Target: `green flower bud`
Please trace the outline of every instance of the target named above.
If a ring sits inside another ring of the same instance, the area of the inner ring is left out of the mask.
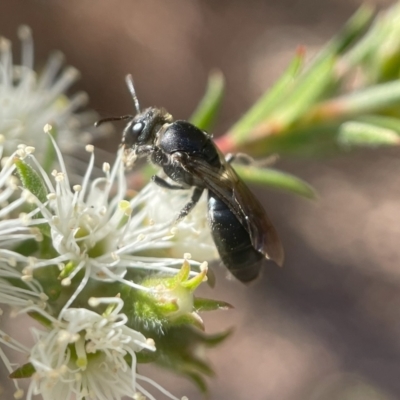
[[[135,291],[129,294],[133,296],[133,326],[139,324],[143,328],[158,333],[163,333],[166,327],[185,324],[192,325],[201,329],[204,329],[203,321],[197,313],[194,306],[195,302],[193,293],[198,286],[203,282],[207,280],[207,263],[203,263],[198,274],[190,278],[190,266],[189,261],[185,260],[179,272],[175,275],[156,274],[145,278],[140,284],[150,290],[148,291]],[[125,299],[125,304],[130,303]],[[122,298],[126,297],[122,294]]]

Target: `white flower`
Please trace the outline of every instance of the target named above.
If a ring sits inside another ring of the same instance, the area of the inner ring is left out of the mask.
[[[87,284],[89,278],[111,282],[118,281],[137,289],[151,290],[124,278],[128,268],[174,273],[184,260],[183,251],[180,258],[166,258],[157,256],[157,252],[175,246],[173,225],[175,216],[179,208],[166,211],[168,217],[164,216],[160,220],[148,218],[147,202],[158,195],[160,189],[154,184],[149,185],[129,201],[125,200],[127,189],[120,152],[112,169],[106,163],[103,168],[106,177],[90,181],[94,160],[93,146],[88,145],[87,149],[91,154],[89,165],[81,185],[76,185],[71,188],[62,155],[53,140],[62,172],[53,171],[53,180],[46,174],[32,154],[27,155],[24,161],[30,160],[35,164],[43,179],[48,191],[47,202],[43,204],[38,198],[33,199],[40,209],[43,218],[32,220],[31,225],[46,224],[50,226],[53,247],[59,255],[55,258],[34,260],[29,267],[25,269],[25,273],[33,273],[34,269],[56,264],[60,266],[64,278],[62,282],[65,286],[70,284],[72,279],[81,271],[85,271],[84,277],[74,295],[69,299],[64,308],[68,308]],[[192,265],[200,266],[201,262],[191,261]],[[194,270],[191,275],[195,276]]]
[[[12,175],[15,170],[15,166],[13,162],[13,157],[19,153],[19,150],[15,151],[9,158],[2,158],[4,147],[4,138],[0,133],[0,156],[2,167],[1,165],[0,178],[0,249],[9,248],[24,240],[35,237],[32,233],[25,225],[22,219],[18,217],[18,212],[21,212],[20,207],[25,203],[25,199],[19,195],[19,189],[17,185],[18,180]]]
[[[24,280],[24,275],[19,272],[15,267],[15,265],[10,265],[4,262],[0,262],[0,304],[11,306],[19,313],[25,313],[29,311],[35,311],[41,313],[46,307],[48,297],[43,292],[41,285],[36,280],[32,279],[29,281]],[[20,256],[20,261],[25,261],[25,257]],[[13,284],[10,282],[17,282],[21,281],[19,285]],[[16,260],[19,258],[13,258]]]
[[[64,58],[61,53],[56,53],[51,56],[39,77],[33,69],[34,48],[30,29],[26,26],[21,26],[18,33],[22,43],[22,60],[21,65],[13,65],[10,41],[0,37],[0,132],[6,139],[6,150],[8,154],[13,151],[17,144],[23,143],[36,146],[40,159],[49,143],[47,136],[43,132],[43,127],[49,122],[54,124],[57,130],[58,140],[62,149],[69,149],[77,142],[87,139],[89,135],[82,132],[82,127],[93,122],[96,118],[93,114],[85,113],[75,113],[77,109],[86,104],[88,99],[86,94],[82,92],[77,93],[74,97],[69,98],[64,95],[65,91],[77,80],[79,73],[74,67],[67,67],[62,70]]]
[[[30,400],[36,395],[41,395],[44,400],[121,400],[125,395],[136,400],[142,393],[150,400],[156,399],[137,382],[141,380],[151,384],[169,398],[173,400],[178,400],[177,398],[148,378],[140,375],[136,371],[136,353],[144,349],[155,351],[153,339],[147,339],[140,333],[126,326],[127,317],[120,312],[123,306],[123,301],[118,298],[92,298],[88,301],[93,308],[101,304],[109,305],[102,315],[83,308],[79,309],[73,308],[67,309],[61,321],[54,320],[51,316],[47,316],[53,327],[48,329],[32,329],[35,340],[33,347],[29,349],[0,331],[0,342],[12,349],[26,354],[35,371],[32,377],[26,399]],[[0,355],[11,373],[13,368],[0,350]],[[23,394],[17,385],[17,395],[21,398]]]
[[[4,331],[0,330],[0,343],[13,350],[17,352],[22,353],[26,355],[29,354],[29,349],[5,333]],[[0,347],[0,358],[9,373],[12,373],[14,369],[13,364],[9,360],[7,356]],[[21,399],[24,394],[23,390],[19,388],[18,382],[15,379],[13,382],[17,391],[14,394],[14,399]]]
[[[189,252],[194,259],[208,261],[217,260],[219,256],[211,234],[207,219],[208,208],[207,203],[207,191],[205,191],[199,201],[191,212],[181,221],[174,227],[174,234],[173,243],[168,252],[171,257],[180,257],[185,252]],[[176,217],[178,213],[190,199],[193,190],[181,190],[173,191],[166,189],[159,188],[153,196],[149,198],[146,204],[150,218],[158,222],[171,220],[171,218]],[[176,214],[173,214],[174,210]]]
[[[125,324],[127,320],[126,316],[119,313],[123,305],[122,300],[117,298],[90,299],[91,306],[95,306],[101,303],[114,303],[113,310],[101,316],[90,310],[73,308],[66,310],[63,316],[63,320],[50,331],[34,330],[36,342],[30,353],[29,359],[36,371],[32,379],[27,399],[31,399],[33,394],[41,394],[44,400],[69,400],[73,398],[80,399],[112,400],[121,399],[125,396],[133,397],[142,388],[136,381],[138,377],[136,371],[136,352],[140,351],[145,348],[154,351],[154,344],[151,340],[147,340],[142,334],[129,328]]]
[[[23,197],[18,195],[19,189],[16,183],[17,179],[12,175],[15,170],[15,166],[13,162],[13,157],[20,153],[18,149],[11,157],[2,159],[2,168],[0,172],[0,304],[6,304],[21,311],[22,310],[32,309],[36,306],[42,309],[45,307],[44,303],[47,299],[38,283],[31,279],[24,281],[24,277],[17,267],[18,264],[28,264],[28,258],[20,254],[14,250],[18,244],[26,240],[35,238],[40,239],[42,235],[35,229],[29,229],[25,224],[23,219],[17,215],[25,201]],[[2,158],[4,138],[0,135],[0,159]],[[19,285],[11,284],[10,281],[19,282]]]

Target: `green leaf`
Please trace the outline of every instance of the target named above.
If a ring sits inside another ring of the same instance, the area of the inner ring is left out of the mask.
[[[38,174],[30,165],[19,159],[14,160],[19,177],[24,188],[30,191],[33,195],[37,197],[41,203],[45,203],[47,200],[47,196],[48,192],[44,182]]]
[[[341,125],[339,132],[338,139],[339,143],[349,146],[353,145],[375,147],[381,146],[398,145],[400,144],[400,136],[396,131],[382,127],[360,122],[350,121]]]
[[[400,4],[396,2],[393,6],[379,13],[372,26],[359,42],[345,57],[345,62],[346,68],[350,71],[355,68],[362,72],[365,77],[367,82],[374,83],[397,79],[399,74],[400,60],[400,35],[400,27],[398,22],[400,13]]]
[[[361,7],[338,34],[330,41],[314,60],[309,67],[299,74],[300,69],[303,59],[303,53],[298,54],[289,68],[270,91],[263,96],[238,123],[234,125],[228,133],[220,138],[217,142],[223,152],[233,152],[242,151],[251,143],[256,145],[267,142],[271,136],[277,136],[285,132],[297,123],[302,117],[316,102],[328,97],[339,88],[340,79],[335,68],[337,58],[359,39],[371,22],[373,17],[373,10],[368,7]]]
[[[38,242],[34,239],[28,239],[18,244],[14,249],[15,252],[22,255],[26,256],[30,256],[38,250]]]
[[[227,302],[209,299],[201,298],[196,297],[194,300],[194,308],[199,312],[207,311],[222,310],[226,310],[234,308],[231,304],[227,303]]]
[[[207,388],[205,377],[215,375],[212,369],[204,356],[204,349],[216,346],[225,340],[232,332],[232,329],[218,334],[209,335],[196,329],[189,327],[182,326],[166,330],[166,333],[155,339],[157,358],[156,363],[161,366],[170,370],[175,373],[180,374],[192,380],[202,392],[206,392]]]
[[[199,373],[186,371],[183,374],[189,379],[190,379],[200,392],[206,395],[208,393],[208,389],[207,384],[205,380]]]
[[[326,102],[316,108],[322,110],[321,118],[335,118],[339,117],[343,118],[350,115],[374,112],[388,107],[399,106],[400,104],[400,80],[396,80],[365,88],[356,92],[348,94]]]
[[[270,168],[259,168],[255,166],[250,166],[236,165],[235,163],[235,169],[242,179],[250,183],[272,187],[281,190],[299,195],[308,198],[316,198],[316,191],[307,183],[300,179],[290,174]]]
[[[244,140],[249,131],[258,123],[266,119],[275,107],[287,94],[290,89],[294,79],[299,73],[302,67],[304,59],[304,49],[300,48],[287,69],[271,89],[270,89],[253,105],[231,129],[229,134],[235,142],[239,143]]]
[[[309,109],[308,108],[329,93],[330,88],[337,83],[337,74],[334,67],[337,61],[337,57],[349,48],[364,32],[372,20],[373,16],[373,9],[364,5],[354,14],[341,30],[321,51],[304,72],[298,78],[296,84],[287,100],[281,106],[281,110],[277,110],[272,119],[276,120],[281,125],[286,126],[293,122]]]
[[[189,325],[201,330],[204,331],[205,329],[204,323],[202,319],[195,313],[186,313],[172,320],[171,323],[172,326],[186,325],[187,326]]]
[[[45,327],[50,328],[52,327],[52,321],[48,319],[43,315],[37,312],[28,312],[28,315]]]
[[[286,154],[298,157],[326,157],[328,154],[333,155],[340,149],[337,143],[337,134],[340,123],[331,121],[328,123],[317,123],[304,126],[294,126],[282,135],[274,135],[270,137],[264,142],[251,144],[243,150],[255,157],[261,158],[268,154]]]
[[[12,372],[9,376],[10,379],[17,379],[30,378],[36,371],[34,367],[31,363],[27,363],[18,368]]]
[[[334,67],[336,60],[336,56],[328,56],[316,64],[309,70],[305,74],[301,76],[285,102],[270,117],[269,125],[276,126],[281,130],[285,129],[299,118],[314,104],[319,100],[324,97],[327,91],[334,83],[336,79],[334,71]]]
[[[190,122],[202,130],[208,130],[212,128],[223,98],[225,81],[223,74],[219,71],[212,71],[209,76],[206,92],[203,98],[190,118]]]
[[[207,343],[207,346],[212,347],[216,346],[220,344],[233,334],[234,330],[234,328],[230,328],[222,332],[205,336],[204,334],[203,339],[203,340],[206,345]]]
[[[342,54],[349,49],[350,46],[354,45],[359,38],[363,35],[373,20],[374,16],[374,8],[368,5],[362,5],[348,21],[341,30],[325,47],[320,53],[319,57],[323,58],[327,55],[335,54],[338,55]]]
[[[377,71],[376,81],[381,82],[398,79],[399,75],[400,63],[400,45],[398,45],[396,49],[392,49],[391,53],[386,54],[382,57],[381,62],[379,66],[380,67]]]
[[[47,200],[47,189],[42,179],[39,175],[30,165],[19,159],[15,159],[14,161],[18,175],[24,188],[30,191],[41,203],[45,203]],[[40,230],[43,235],[49,237],[50,235],[50,226],[47,224],[40,224],[36,226],[40,229]],[[33,218],[41,218],[43,214],[37,213]],[[48,241],[43,241],[44,246],[48,247]]]
[[[400,134],[400,119],[398,118],[386,116],[376,115],[364,115],[366,116],[361,116],[355,119],[359,122],[363,122],[371,125],[375,125],[392,130]]]

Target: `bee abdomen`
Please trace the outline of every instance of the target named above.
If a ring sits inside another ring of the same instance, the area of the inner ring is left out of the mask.
[[[224,264],[237,279],[244,283],[249,283],[258,277],[264,260],[264,255],[255,249],[251,242],[250,235],[225,203],[218,198],[215,194],[209,191],[208,198],[208,217],[212,235],[221,259]]]

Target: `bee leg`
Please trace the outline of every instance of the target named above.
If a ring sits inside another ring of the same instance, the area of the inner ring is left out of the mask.
[[[255,163],[255,160],[250,156],[244,153],[229,153],[225,156],[225,160],[229,163],[235,163],[235,162],[242,165],[251,165]]]
[[[229,153],[225,156],[225,160],[229,163],[235,163],[243,165],[253,165],[260,168],[265,167],[272,165],[277,161],[279,157],[277,154],[273,154],[263,159],[259,160],[255,160],[250,156],[244,153],[240,153],[232,154],[234,153]]]
[[[234,162],[235,158],[236,158],[236,154],[232,153],[229,153],[225,155],[225,158],[226,162],[230,164],[230,163]]]
[[[177,219],[176,218],[176,223],[178,222],[190,213],[190,212],[195,206],[198,202],[204,190],[203,188],[195,187],[194,191],[193,191],[191,199],[182,209],[179,213]]]
[[[183,186],[177,185],[172,184],[168,182],[164,179],[156,175],[155,175],[150,179],[159,186],[166,189],[175,190],[181,190],[185,189]]]

